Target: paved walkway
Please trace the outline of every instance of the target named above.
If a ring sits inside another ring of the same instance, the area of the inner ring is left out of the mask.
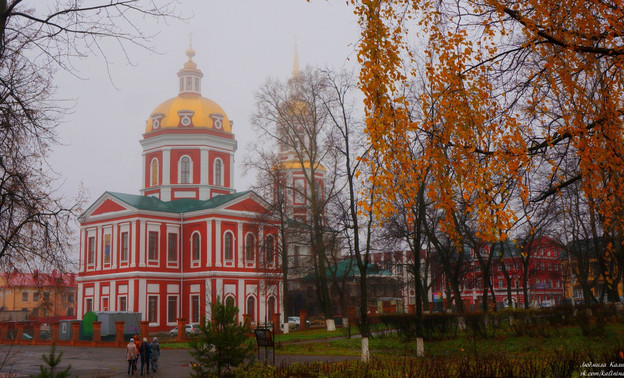
[[[71,377],[127,377],[127,362],[125,358],[125,348],[110,348],[76,347],[63,346],[56,348],[57,352],[63,352],[60,368],[64,369],[71,363]],[[38,374],[40,365],[45,364],[41,356],[50,352],[50,346],[8,345],[0,345],[0,378],[9,377],[25,377]],[[188,350],[173,350],[163,349],[159,361],[159,368],[156,374],[149,373],[154,377],[188,377],[191,371],[190,364],[192,358]],[[348,359],[356,359],[357,357],[300,356],[276,354],[276,364],[288,364],[296,362],[325,361],[331,362]],[[260,357],[264,357],[263,350]]]

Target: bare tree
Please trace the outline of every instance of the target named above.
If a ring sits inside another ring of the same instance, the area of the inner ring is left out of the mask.
[[[331,316],[332,309],[327,272],[329,264],[328,246],[332,238],[326,237],[332,232],[328,227],[325,214],[327,205],[336,192],[334,176],[335,164],[328,145],[329,122],[327,112],[321,100],[325,90],[315,71],[308,69],[302,72],[296,71],[287,84],[269,79],[256,94],[256,110],[252,118],[252,123],[268,140],[267,146],[278,156],[278,160],[272,170],[283,173],[275,183],[274,190],[278,193],[285,192],[285,216],[303,226],[298,229],[299,233],[307,234],[307,243],[314,272],[317,300],[326,316]]]
[[[0,0],[0,265],[6,269],[19,266],[48,263],[61,269],[68,266],[67,252],[71,250],[71,224],[80,210],[81,198],[71,201],[62,197],[55,188],[56,173],[45,161],[51,146],[57,143],[56,129],[66,109],[55,99],[54,74],[61,69],[76,74],[72,64],[74,60],[96,54],[106,58],[102,45],[103,40],[113,39],[125,55],[131,46],[149,47],[149,35],[143,34],[134,22],[135,17],[148,16],[160,21],[174,16],[175,7],[168,3],[159,5],[154,2],[141,2],[134,0],[95,1],[84,5],[79,0],[56,1],[51,4],[31,4],[24,0]]]

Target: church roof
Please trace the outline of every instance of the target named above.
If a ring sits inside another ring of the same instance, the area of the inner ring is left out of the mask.
[[[152,112],[146,123],[145,134],[168,129],[176,130],[180,128],[193,129],[208,129],[228,133],[232,133],[232,125],[225,112],[216,102],[201,96],[201,81],[203,74],[192,59],[196,53],[191,47],[185,51],[189,59],[178,73],[180,84],[179,96],[168,99],[156,107]]]
[[[224,204],[246,195],[252,191],[244,191],[235,193],[219,195],[207,200],[187,199],[180,199],[169,201],[162,201],[155,197],[130,194],[114,192],[105,192],[110,195],[137,209],[143,210],[158,211],[176,213],[182,213],[216,208]]]

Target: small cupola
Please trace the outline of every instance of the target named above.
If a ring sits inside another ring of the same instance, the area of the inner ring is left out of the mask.
[[[186,52],[188,59],[188,61],[184,63],[184,67],[178,72],[180,86],[179,95],[190,94],[201,95],[201,80],[203,76],[202,72],[197,68],[197,64],[192,60],[195,55],[195,51],[190,45]]]

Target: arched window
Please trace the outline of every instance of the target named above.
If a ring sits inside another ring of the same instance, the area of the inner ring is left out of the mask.
[[[268,318],[271,319],[272,319],[273,315],[275,312],[275,297],[272,296],[268,299],[267,304],[267,308]]]
[[[178,182],[185,184],[191,183],[192,179],[191,172],[191,159],[187,156],[183,156],[180,160],[179,164],[180,174],[180,181]]]
[[[250,233],[246,235],[245,240],[245,259],[249,261],[250,261],[254,260],[255,254],[254,252],[255,248],[255,239],[253,234]]]
[[[230,296],[228,296],[225,301],[225,305],[230,308],[235,307],[235,302],[234,297]]]
[[[157,186],[158,184],[159,168],[157,159],[153,159],[151,162],[150,178],[151,186]]]
[[[274,259],[275,249],[275,240],[273,236],[274,235],[268,235],[265,240],[265,247],[264,245],[265,253],[265,258],[267,263],[272,263]]]
[[[195,232],[192,237],[192,260],[196,261],[200,259],[200,236],[198,232]]]
[[[255,299],[253,296],[249,296],[247,300],[247,310],[246,312],[249,316],[250,314],[250,321],[255,321]]]
[[[232,260],[233,256],[233,238],[231,233],[230,232],[226,232],[224,236],[224,259],[227,260]]]
[[[214,185],[217,186],[223,186],[223,179],[222,175],[223,165],[222,161],[220,159],[216,159],[214,163]]]

